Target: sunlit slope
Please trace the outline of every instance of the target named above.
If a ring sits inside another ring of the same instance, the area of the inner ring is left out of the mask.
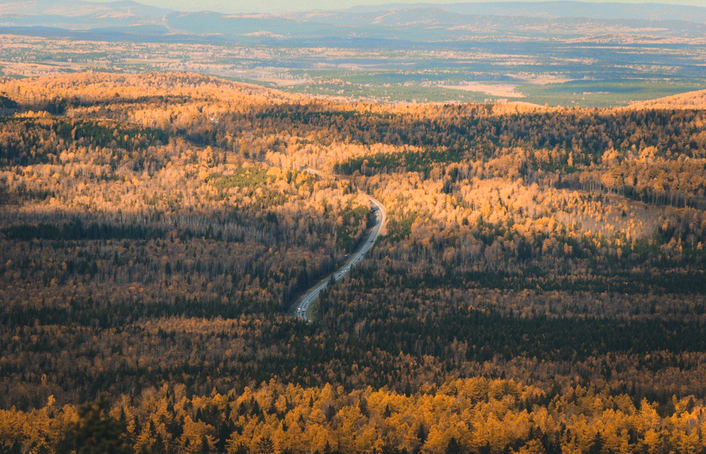
[[[653,100],[635,103],[629,106],[632,108],[643,109],[655,108],[653,109],[702,109],[706,108],[706,90],[698,90],[667,97],[660,98]]]

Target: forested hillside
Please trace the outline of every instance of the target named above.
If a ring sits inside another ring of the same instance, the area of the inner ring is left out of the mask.
[[[0,452],[72,452],[97,433],[114,442],[114,452],[280,454],[297,453],[703,452],[706,445],[706,111],[694,109],[599,109],[535,108],[510,104],[371,104],[307,98],[187,73],[123,75],[89,73],[51,78],[4,81],[0,86],[0,406]],[[382,201],[389,216],[383,237],[348,276],[323,292],[312,325],[297,320],[286,312],[301,293],[341,264],[364,234],[371,214],[367,193]]]

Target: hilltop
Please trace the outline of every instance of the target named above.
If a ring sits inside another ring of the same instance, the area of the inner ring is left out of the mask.
[[[629,106],[630,108],[641,109],[648,109],[652,108],[657,109],[706,109],[706,90],[699,90],[657,99],[635,103]]]

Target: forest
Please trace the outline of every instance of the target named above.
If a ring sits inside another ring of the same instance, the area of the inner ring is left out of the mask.
[[[86,73],[33,79],[7,79],[0,82],[0,362],[0,452],[15,453],[459,454],[472,453],[706,453],[706,109],[670,107],[668,101],[628,108],[592,109],[512,104],[382,104],[307,97],[190,73],[113,74]],[[364,236],[372,214],[368,194],[385,204],[388,218],[381,238],[350,274],[323,291],[310,324],[287,313],[302,293],[342,264]]]

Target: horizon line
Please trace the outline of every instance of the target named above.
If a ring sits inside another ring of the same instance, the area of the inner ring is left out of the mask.
[[[449,0],[441,2],[427,1],[397,1],[373,3],[365,3],[348,6],[332,8],[321,7],[286,9],[275,8],[258,10],[233,8],[229,9],[217,8],[190,8],[182,9],[177,6],[164,6],[154,3],[160,0],[147,1],[141,0],[78,0],[85,3],[106,4],[134,3],[143,6],[159,8],[175,12],[195,13],[202,12],[208,12],[226,14],[278,14],[312,12],[341,12],[359,8],[401,7],[410,6],[430,6],[441,7],[453,5],[474,4],[496,5],[507,4],[551,4],[555,3],[574,4],[609,5],[642,6],[650,5],[656,6],[696,8],[706,10],[706,5],[692,3],[700,0],[673,0],[677,2],[661,1],[625,0],[621,1],[611,0]]]

